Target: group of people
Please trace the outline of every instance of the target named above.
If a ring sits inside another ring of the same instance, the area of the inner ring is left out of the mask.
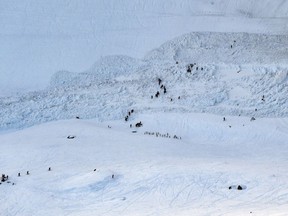
[[[125,121],[128,121],[129,118],[132,113],[134,113],[134,109],[133,109],[129,111],[128,110],[128,114],[129,115],[125,116]]]
[[[150,132],[146,131],[145,133],[144,131],[144,135],[150,135],[158,137],[167,138],[171,138],[172,137],[174,139],[181,139],[181,137],[176,135],[172,136],[168,133],[164,134],[162,134],[158,132]]]

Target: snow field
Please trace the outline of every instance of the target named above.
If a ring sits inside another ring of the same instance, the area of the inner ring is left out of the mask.
[[[154,115],[135,115],[135,122],[142,121],[144,126],[136,129],[129,127],[130,122],[114,121],[98,123],[94,120],[67,120],[48,123],[18,131],[2,134],[0,138],[1,146],[1,169],[15,185],[3,183],[0,188],[3,193],[0,202],[5,204],[0,207],[4,215],[46,215],[51,213],[61,215],[161,215],[247,215],[251,212],[255,215],[286,215],[288,198],[286,156],[288,152],[286,143],[287,139],[287,119],[261,119],[251,122],[249,118],[228,116],[224,123],[221,116],[205,114],[190,114],[165,113]],[[180,135],[181,140],[144,135],[145,131],[152,131]],[[232,185],[242,185],[247,188],[242,191],[227,189]],[[67,139],[67,135],[75,135],[75,139]],[[21,172],[22,176],[17,178],[17,172]],[[28,169],[31,175],[24,175]],[[53,168],[49,173],[48,167]],[[138,133],[131,133],[134,129]]]

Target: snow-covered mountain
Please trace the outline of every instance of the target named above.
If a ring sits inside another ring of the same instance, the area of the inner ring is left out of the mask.
[[[1,129],[20,128],[53,120],[74,118],[78,116],[82,118],[96,118],[101,121],[124,119],[127,110],[135,108],[139,113],[176,112],[186,113],[197,112],[204,112],[222,115],[239,115],[251,117],[288,117],[288,111],[287,97],[288,91],[287,83],[288,72],[286,60],[288,52],[288,36],[239,33],[190,33],[174,39],[151,51],[142,60],[124,56],[109,56],[101,58],[88,70],[82,73],[73,73],[65,71],[57,72],[52,78],[48,89],[15,96],[1,98],[1,104],[0,123]],[[159,86],[158,79],[162,80]],[[167,90],[164,94],[164,85]],[[154,96],[159,92],[159,97]]]
[[[1,30],[0,37],[2,47],[0,55],[0,89],[5,89],[0,95],[0,170],[2,174],[0,185],[0,216],[93,215],[161,215],[218,215],[287,215],[288,189],[287,185],[288,121],[288,71],[287,2],[279,0],[274,1],[180,0],[145,0],[78,1],[70,0],[42,2],[28,1],[0,1],[0,23],[4,26]]]
[[[240,0],[236,1],[224,0],[132,0],[99,0],[95,1],[87,0],[82,1],[74,0],[51,1],[17,0],[1,0],[0,5],[0,95],[11,95],[11,93],[42,89],[48,85],[50,78],[56,71],[65,70],[76,72],[84,71],[98,59],[108,55],[125,55],[141,59],[149,51],[171,39],[190,32],[243,32],[287,35],[288,30],[287,19],[288,3],[284,0]]]

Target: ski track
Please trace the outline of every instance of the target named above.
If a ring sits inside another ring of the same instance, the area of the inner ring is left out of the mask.
[[[103,215],[150,215],[165,214],[169,215],[182,214],[212,215],[247,214],[252,210],[257,215],[262,215],[261,211],[284,212],[288,197],[287,179],[285,157],[278,148],[265,150],[272,140],[280,144],[279,148],[287,152],[287,146],[282,144],[287,138],[287,134],[276,129],[283,120],[263,119],[246,126],[262,128],[261,133],[265,132],[265,125],[270,125],[269,129],[273,137],[255,135],[255,129],[245,132],[245,128],[238,127],[238,139],[231,142],[234,132],[228,128],[224,129],[222,120],[219,116],[191,114],[184,117],[180,114],[163,113],[156,116],[149,114],[139,114],[146,122],[143,129],[139,129],[137,134],[131,134],[131,129],[122,121],[116,122],[111,120],[112,130],[106,127],[108,123],[98,123],[94,121],[82,120],[56,121],[16,132],[0,135],[3,170],[9,174],[14,186],[6,183],[0,185],[0,189],[5,195],[1,197],[0,202],[5,203],[0,208],[4,215],[45,215],[53,213],[64,215],[92,215],[96,213]],[[148,129],[172,133],[174,127],[182,130],[182,140],[173,140],[165,138],[157,138],[143,135],[144,131]],[[203,136],[204,132],[198,133],[199,128],[205,132],[211,131],[211,135],[218,134],[217,130],[226,130],[225,134],[200,139],[195,135]],[[248,188],[242,191],[228,190],[229,185],[243,185]],[[10,155],[17,155],[16,149],[24,145],[17,160],[9,160]],[[251,140],[251,136],[255,143],[249,145],[250,150],[246,151],[245,144],[237,149],[237,146]],[[68,140],[65,135],[69,132],[75,132],[76,136],[75,140]],[[247,119],[232,116],[227,119],[231,122]],[[23,173],[21,177],[16,177],[19,170]],[[52,166],[52,172],[47,171],[48,166]],[[30,176],[25,175],[26,170],[30,170]],[[263,154],[258,150],[260,145],[263,149]],[[166,119],[167,123],[162,125],[162,119]],[[30,142],[19,142],[19,138]],[[269,151],[271,157],[264,156]],[[245,137],[240,138],[242,133],[246,133]],[[111,174],[115,174],[115,179],[111,178]],[[96,172],[92,172],[94,168],[98,168]],[[223,146],[225,151],[220,150]]]

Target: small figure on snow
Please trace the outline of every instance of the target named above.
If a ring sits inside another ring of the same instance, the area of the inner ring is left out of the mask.
[[[158,90],[157,93],[156,92],[155,97],[157,97],[157,99],[160,94]]]
[[[8,179],[8,175],[6,178],[5,174],[2,174],[2,176],[1,181],[4,182]]]
[[[265,96],[263,95],[261,100],[264,102],[265,100]]]
[[[135,127],[141,127],[143,125],[141,121],[137,123],[136,122]]]
[[[237,190],[243,190],[242,186],[240,185],[238,185]]]

